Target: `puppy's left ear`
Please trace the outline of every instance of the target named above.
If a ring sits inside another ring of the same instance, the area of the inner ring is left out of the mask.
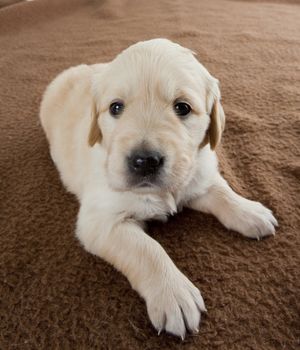
[[[98,120],[99,114],[96,104],[93,98],[92,102],[91,111],[91,119],[92,119],[91,123],[90,130],[88,138],[88,142],[89,146],[93,147],[97,142],[100,143],[102,139],[102,133],[98,124]]]
[[[225,127],[225,114],[222,106],[220,100],[221,100],[221,96],[219,88],[219,84],[218,80],[213,78],[213,82],[208,92],[207,97],[207,105],[208,113],[210,117],[210,122],[205,139],[205,144],[209,142],[212,150],[214,150],[221,141],[221,137]]]

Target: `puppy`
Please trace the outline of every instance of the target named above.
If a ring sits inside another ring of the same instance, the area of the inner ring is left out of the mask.
[[[142,224],[144,220],[153,219],[166,220],[169,215],[176,213],[178,207],[184,206],[215,215],[226,228],[239,232],[246,237],[259,239],[269,235],[274,235],[277,222],[271,211],[259,203],[245,199],[233,191],[219,173],[215,149],[220,141],[225,122],[225,116],[220,100],[218,81],[196,60],[192,51],[165,39],[156,39],[135,44],[121,53],[111,62],[104,64],[82,65],[65,70],[48,86],[41,105],[40,119],[50,145],[51,156],[67,189],[76,195],[80,203],[76,232],[78,238],[86,250],[106,260],[126,276],[134,289],[145,299],[150,320],[159,333],[163,330],[183,338],[187,331],[198,332],[200,313],[206,311],[200,292],[187,277],[180,272],[160,244],[145,233]]]

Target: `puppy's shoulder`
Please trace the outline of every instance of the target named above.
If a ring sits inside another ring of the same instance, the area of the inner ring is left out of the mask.
[[[199,151],[197,156],[196,161],[195,173],[190,182],[183,190],[180,197],[182,202],[185,203],[196,196],[203,195],[207,190],[213,183],[215,178],[219,171],[218,168],[218,159],[215,151],[211,150],[209,144]]]

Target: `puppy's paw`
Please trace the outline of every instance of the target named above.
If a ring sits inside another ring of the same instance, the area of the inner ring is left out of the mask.
[[[275,227],[278,226],[278,223],[274,216],[273,217],[272,211],[262,205],[261,203],[244,199],[238,212],[234,220],[236,226],[235,230],[239,232],[245,236],[249,238],[256,239],[260,239],[266,236],[275,235]]]
[[[179,337],[183,340],[187,330],[193,332],[198,332],[199,325],[201,316],[200,312],[206,312],[204,302],[199,290],[180,272],[176,271],[173,276],[166,275],[163,282],[160,278],[159,283],[151,288],[151,292],[146,299],[148,314],[153,325],[157,330],[159,335],[164,330],[167,332]]]

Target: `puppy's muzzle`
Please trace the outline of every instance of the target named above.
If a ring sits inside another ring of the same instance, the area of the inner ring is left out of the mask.
[[[142,182],[143,180],[147,180],[147,182],[152,182],[158,175],[164,164],[164,158],[159,152],[148,150],[136,150],[138,151],[133,151],[131,155],[127,158],[129,172],[131,176],[133,176],[137,181],[135,182]]]

